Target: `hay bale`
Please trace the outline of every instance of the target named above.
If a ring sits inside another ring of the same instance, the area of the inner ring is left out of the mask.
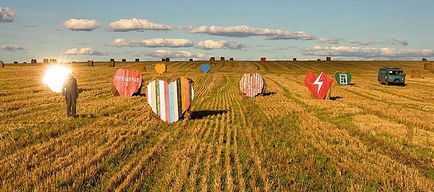
[[[422,61],[426,62],[428,60],[426,58],[422,58]]]
[[[411,78],[422,78],[422,70],[412,70],[411,73]]]
[[[331,57],[326,57],[326,61],[331,61]]]
[[[194,61],[192,60],[194,59],[189,59],[190,62]]]
[[[38,63],[37,62],[37,60],[35,59],[31,59],[31,63],[34,64]]]
[[[297,61],[297,58],[293,58],[293,61]]]
[[[88,66],[89,66],[93,67],[94,65],[94,61],[90,60],[88,60]]]
[[[3,61],[0,60],[0,65],[3,69],[5,65]]]
[[[432,64],[430,63],[425,63],[424,66],[424,70],[431,70],[432,68]]]
[[[260,62],[265,62],[266,61],[266,57],[261,57],[260,60]]]
[[[215,57],[210,57],[209,61],[215,61]]]
[[[126,61],[126,59],[122,59],[122,62],[125,63]]]
[[[49,59],[43,59],[43,63],[46,64],[48,64],[49,63]]]
[[[166,58],[166,62],[169,62],[170,60],[170,58]]]
[[[225,57],[220,57],[220,61],[225,61]]]
[[[234,58],[230,58],[230,61],[234,61]]]

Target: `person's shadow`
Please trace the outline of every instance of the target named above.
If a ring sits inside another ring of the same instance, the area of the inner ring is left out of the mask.
[[[209,116],[213,116],[215,115],[227,113],[230,110],[203,110],[199,111],[193,111],[190,116],[190,119],[202,119]]]
[[[275,92],[265,92],[267,93],[263,93],[262,96],[269,96],[274,95],[277,93]]]

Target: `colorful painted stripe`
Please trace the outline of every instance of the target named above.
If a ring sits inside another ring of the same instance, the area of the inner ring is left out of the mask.
[[[181,77],[176,80],[169,83],[165,81],[161,80],[155,80],[147,84],[147,90],[148,96],[147,101],[153,112],[160,116],[161,119],[166,122],[171,123],[178,121],[188,109],[189,109],[194,98],[194,93],[193,84],[191,80],[184,77]]]
[[[264,81],[261,75],[257,73],[253,73],[255,74],[244,74],[239,83],[239,88],[241,93],[246,96],[249,97],[254,97],[262,93],[263,93],[264,87]]]

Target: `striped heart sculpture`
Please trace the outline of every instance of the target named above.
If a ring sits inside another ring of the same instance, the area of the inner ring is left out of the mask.
[[[155,80],[148,83],[147,88],[147,97],[148,103],[152,109],[152,111],[158,115],[164,121],[170,123],[177,122],[190,107],[194,98],[193,81],[184,77],[180,77],[174,81],[169,83],[163,80]]]
[[[254,97],[258,95],[263,93],[264,89],[264,80],[260,74],[256,73],[252,74],[244,74],[239,83],[239,88],[241,93],[246,96],[249,97]]]

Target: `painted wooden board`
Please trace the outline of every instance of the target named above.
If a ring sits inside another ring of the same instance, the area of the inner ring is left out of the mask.
[[[260,74],[256,73],[252,74],[244,74],[239,83],[239,88],[241,93],[246,96],[249,97],[254,97],[258,95],[263,93],[264,89],[264,80]]]
[[[192,80],[188,79],[184,77],[181,77],[169,83],[163,80],[155,80],[148,83],[147,88],[147,98],[149,106],[151,107],[153,112],[157,114],[164,121],[170,123],[177,122],[190,107],[192,102],[194,98],[194,93],[193,84]]]
[[[348,72],[336,72],[335,75],[335,79],[339,86],[340,85],[345,86],[350,84],[351,80],[351,74]]]
[[[319,100],[324,100],[326,97],[326,95],[332,86],[334,82],[333,79],[328,77],[325,72],[321,72],[319,76],[317,76],[312,72],[308,72],[308,73],[304,81],[305,86],[309,89],[314,96],[315,97]]]
[[[141,74],[139,70],[118,69],[115,74],[113,81],[113,83],[120,96],[131,96],[138,91],[141,85],[142,79],[142,78]]]
[[[162,74],[163,73],[166,71],[166,65],[161,63],[160,64],[156,64],[155,66],[155,70],[158,74]]]
[[[202,73],[208,73],[209,72],[211,68],[210,64],[204,63],[200,65],[200,69]]]

